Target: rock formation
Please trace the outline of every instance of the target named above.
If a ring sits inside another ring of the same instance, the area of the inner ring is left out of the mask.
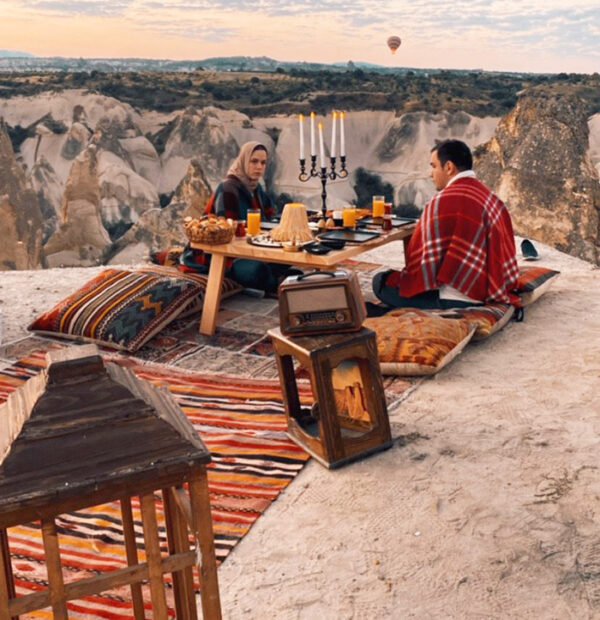
[[[517,234],[542,241],[574,256],[596,263],[600,263],[600,234],[599,225],[600,191],[597,173],[590,160],[588,123],[581,103],[574,97],[554,91],[550,94],[540,90],[530,90],[521,95],[514,109],[501,120],[494,135],[476,154],[475,168],[482,179],[495,190],[507,204]]]
[[[66,138],[61,148],[60,155],[67,160],[74,160],[77,156],[87,145],[91,137],[91,133],[87,126],[80,122],[74,122],[67,133]]]
[[[47,242],[45,249],[49,266],[92,266],[102,263],[104,254],[110,244],[110,238],[102,224],[100,214],[100,188],[98,180],[98,163],[95,145],[89,145],[74,161],[64,192],[61,210],[62,221],[58,229]]]
[[[100,188],[100,212],[103,225],[113,240],[118,238],[136,222],[145,211],[159,206],[159,199],[155,186],[135,172],[128,163],[111,151],[101,150],[98,154],[98,181]]]
[[[187,108],[177,120],[166,143],[164,152],[161,158],[163,170],[159,188],[159,193],[167,193],[173,190],[184,175],[192,158],[199,158],[203,163],[203,168],[206,175],[213,185],[222,179],[228,167],[239,151],[238,144],[229,131],[221,112],[212,107],[208,107],[198,111],[193,108]]]
[[[204,208],[212,191],[199,160],[193,159],[190,163],[186,174],[178,186],[169,205],[165,208],[156,208],[148,210],[140,216],[139,221],[118,240],[111,247],[108,254],[108,264],[134,263],[147,259],[151,252],[172,246],[185,244],[186,237],[182,227],[183,220],[186,216],[197,217],[204,215]]]
[[[189,215],[196,218],[204,215],[204,209],[212,191],[201,164],[199,160],[195,158],[191,160],[184,177],[179,184],[171,200],[171,204],[178,203],[183,203],[185,206],[184,217]]]
[[[264,143],[270,155],[264,184],[274,196],[288,195],[287,202],[301,202],[313,209],[321,209],[321,183],[315,178],[303,183],[298,180],[298,117],[281,115],[252,119],[239,112],[210,107],[165,113],[136,110],[114,98],[73,89],[55,93],[45,92],[35,96],[0,99],[0,114],[5,116],[20,146],[15,156],[28,173],[44,218],[42,242],[52,236],[51,253],[69,252],[68,264],[93,264],[97,261],[142,258],[150,251],[183,240],[177,216],[200,215],[212,189],[224,177],[241,144],[252,139]],[[598,261],[598,182],[594,166],[600,172],[600,113],[586,121],[578,105],[565,96],[549,98],[537,89],[522,96],[516,108],[498,125],[500,119],[492,117],[479,118],[462,112],[415,112],[399,115],[391,111],[359,111],[347,113],[345,126],[348,178],[327,181],[327,204],[332,209],[357,200],[355,172],[362,167],[366,172],[363,190],[372,174],[393,186],[395,205],[422,207],[435,191],[429,177],[429,152],[435,140],[456,136],[480,152],[477,163],[478,173],[508,201],[517,231],[592,261]],[[95,145],[93,173],[95,177],[76,183],[85,196],[67,199],[68,220],[57,237],[59,203],[68,183],[71,193],[89,145]],[[74,233],[65,236],[65,225],[80,217],[87,241],[80,240],[70,250],[64,246]],[[324,119],[326,137],[330,136],[332,118]],[[160,210],[159,206],[167,196],[172,196],[170,207]],[[82,200],[75,215],[73,200]],[[82,216],[89,212],[90,223]]]
[[[134,171],[139,175],[156,186],[157,181],[160,177],[161,171],[161,162],[156,150],[150,141],[145,136],[137,135],[139,136],[123,138],[119,140],[121,146],[128,154],[132,163]]]
[[[140,216],[139,221],[111,246],[106,255],[108,264],[118,264],[143,262],[149,258],[151,252],[177,245],[184,245],[187,239],[183,231],[182,224],[186,207],[185,203],[171,203],[168,207],[150,209]]]
[[[58,227],[60,218],[60,211],[64,187],[51,165],[42,154],[37,160],[31,170],[30,177],[30,183],[37,196],[43,219],[43,227],[42,242],[45,243]]]
[[[0,270],[19,269],[33,269],[41,267],[43,262],[42,245],[42,216],[35,192],[27,182],[25,173],[16,160],[5,124],[0,119]]]

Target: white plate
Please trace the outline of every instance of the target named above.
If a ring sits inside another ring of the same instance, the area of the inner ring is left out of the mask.
[[[263,233],[256,235],[247,237],[247,243],[257,246],[261,247],[276,248],[281,248],[285,245],[289,245],[289,242],[282,242],[271,239],[270,235],[267,233]],[[303,245],[313,243],[313,239],[300,244],[301,248]]]

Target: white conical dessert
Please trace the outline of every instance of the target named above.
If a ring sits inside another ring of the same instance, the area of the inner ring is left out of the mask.
[[[278,241],[290,241],[294,240],[297,244],[313,240],[313,235],[309,227],[307,213],[305,205],[298,203],[289,203],[284,206],[279,225],[272,229],[270,235],[271,239]]]

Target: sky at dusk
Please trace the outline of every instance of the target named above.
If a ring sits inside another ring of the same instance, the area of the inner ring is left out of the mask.
[[[386,66],[540,72],[571,72],[592,73],[600,70],[600,0],[456,0],[446,3],[423,0],[363,0],[344,2],[329,0],[311,0],[301,3],[279,0],[0,0],[0,48],[24,51],[38,56],[167,58],[172,59],[201,59],[214,56],[266,56],[282,61],[340,62],[363,61]],[[386,38],[391,35],[401,36],[402,44],[395,56],[386,48]]]

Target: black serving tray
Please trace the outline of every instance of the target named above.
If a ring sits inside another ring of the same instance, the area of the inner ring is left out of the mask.
[[[397,227],[409,224],[415,223],[418,219],[416,218],[392,217],[392,227]],[[377,225],[382,226],[383,218],[364,218],[357,221],[357,225]]]
[[[324,241],[331,240],[335,240],[344,241],[348,243],[361,243],[369,241],[380,236],[380,233],[375,231],[353,230],[344,229],[342,230],[331,230],[319,235],[319,239]]]

